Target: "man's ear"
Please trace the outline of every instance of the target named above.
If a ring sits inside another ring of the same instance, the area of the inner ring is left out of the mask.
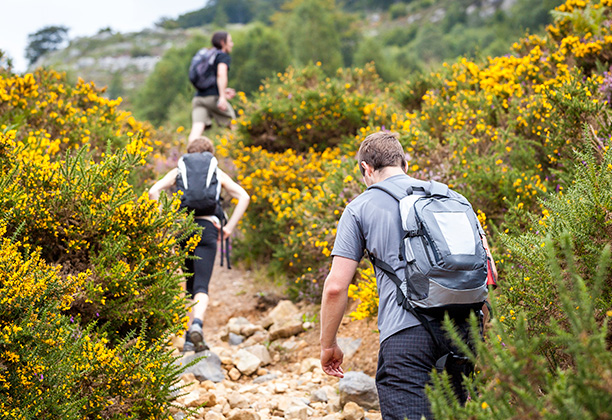
[[[369,168],[369,166],[365,161],[361,161],[360,164],[360,165],[363,170],[364,175],[368,172]]]
[[[404,160],[404,172],[407,173],[408,173],[409,164],[407,160]]]

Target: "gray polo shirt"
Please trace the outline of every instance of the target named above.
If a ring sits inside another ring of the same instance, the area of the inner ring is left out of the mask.
[[[341,217],[337,229],[337,234],[331,255],[344,257],[356,261],[361,261],[365,248],[393,267],[399,278],[403,278],[405,263],[399,260],[399,248],[403,233],[398,203],[393,197],[383,191],[376,189],[371,189],[364,192],[348,204]],[[396,297],[396,286],[389,277],[377,268],[376,274],[379,299],[378,322],[381,343],[390,336],[402,330],[419,324],[418,320],[409,312],[397,304]],[[389,183],[399,184],[402,188],[425,186],[430,183],[401,174],[387,178],[380,184]],[[460,195],[451,190],[451,195]]]

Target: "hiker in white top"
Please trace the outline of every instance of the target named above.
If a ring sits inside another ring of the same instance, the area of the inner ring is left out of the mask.
[[[239,200],[227,223],[221,226],[219,217],[213,214],[205,215],[199,215],[195,212],[194,220],[202,229],[201,239],[193,253],[198,259],[188,258],[185,263],[187,273],[193,274],[186,279],[186,290],[195,303],[190,314],[190,326],[185,339],[184,351],[202,351],[208,348],[204,340],[202,329],[206,310],[209,303],[208,288],[212,273],[217,250],[217,243],[230,237],[238,222],[245,212],[250,200],[248,193],[228,175],[217,167],[216,174],[221,187],[233,198]],[[161,190],[168,190],[176,185],[179,171],[176,167],[170,171],[149,190],[150,199],[158,200]],[[214,147],[209,138],[201,137],[193,140],[188,146],[187,153],[202,153],[207,152],[214,153]]]

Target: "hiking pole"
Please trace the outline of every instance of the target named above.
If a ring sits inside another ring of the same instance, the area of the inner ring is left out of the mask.
[[[230,269],[231,269],[230,262],[230,240],[229,236],[226,240],[226,247],[225,251],[227,262],[227,268]]]
[[[223,228],[225,220],[224,217],[221,221],[221,228],[219,232],[220,238],[220,266],[223,267],[224,253],[224,241],[223,234],[224,236]]]

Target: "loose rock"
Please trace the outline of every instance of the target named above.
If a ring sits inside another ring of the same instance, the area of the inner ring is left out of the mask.
[[[258,357],[251,353],[241,348],[235,355],[233,360],[236,367],[240,372],[246,375],[250,375],[256,372],[261,365],[261,361]]]
[[[269,365],[273,361],[268,350],[264,345],[258,344],[249,347],[245,347],[244,349],[258,358],[261,362],[261,366]]]
[[[210,380],[214,382],[220,382],[224,379],[224,375],[221,369],[221,362],[219,357],[215,354],[209,351],[205,351],[205,352],[184,356],[176,361],[175,363],[183,366],[187,365],[197,358],[205,357],[194,365],[188,367],[185,371],[185,373],[193,373],[195,377],[200,381]]]
[[[342,420],[361,420],[365,417],[365,413],[364,409],[357,404],[353,402],[348,402],[344,407],[342,414]]]
[[[362,372],[347,372],[344,377],[339,382],[340,402],[343,406],[352,401],[365,408],[379,410],[379,401],[374,378],[367,375]]]

